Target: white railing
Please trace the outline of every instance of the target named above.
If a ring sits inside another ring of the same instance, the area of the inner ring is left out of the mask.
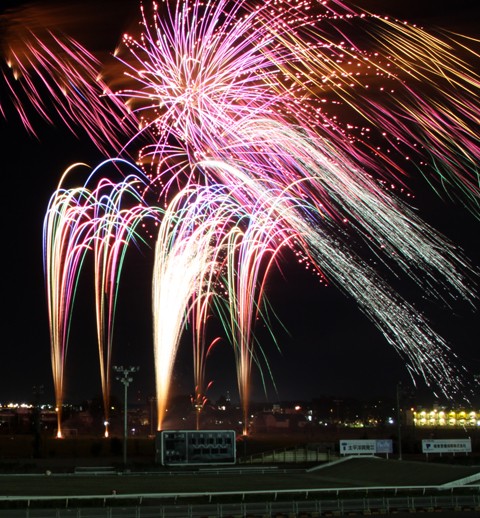
[[[56,500],[57,505],[51,505],[54,499],[46,497],[27,500],[27,497],[15,499],[17,504],[23,501],[29,506],[22,508],[0,509],[0,517],[5,518],[142,518],[191,518],[212,517],[219,518],[232,517],[236,518],[275,517],[283,514],[290,517],[337,516],[343,516],[355,513],[370,514],[390,514],[394,512],[434,511],[439,510],[480,511],[480,496],[476,494],[449,495],[389,496],[381,496],[357,498],[344,498],[302,499],[281,501],[273,500],[262,502],[240,502],[189,504],[182,499],[182,503],[163,505],[152,502],[156,495],[126,495],[111,497],[104,497],[104,502],[97,496],[87,496],[67,498],[63,497]],[[49,508],[38,506],[42,500],[50,500]],[[132,504],[132,498],[137,500],[137,505]],[[89,498],[92,505],[86,505]]]
[[[0,518],[117,518],[137,518],[160,517],[164,518],[229,517],[242,518],[248,516],[274,517],[281,513],[291,516],[318,516],[335,514],[340,516],[354,512],[383,514],[389,514],[395,511],[406,511],[465,510],[480,511],[480,485],[471,485],[459,491],[452,489],[447,493],[439,491],[439,486],[377,487],[320,489],[256,491],[226,491],[211,493],[202,492],[192,493],[126,494],[119,495],[45,496],[40,497],[0,496]]]

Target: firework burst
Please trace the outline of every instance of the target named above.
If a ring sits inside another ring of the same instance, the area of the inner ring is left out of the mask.
[[[473,304],[476,298],[475,271],[455,245],[423,221],[405,200],[384,186],[394,184],[407,191],[410,173],[418,170],[438,191],[460,200],[478,218],[480,193],[476,160],[480,151],[476,133],[480,79],[468,62],[454,54],[455,48],[470,57],[476,56],[463,37],[429,32],[420,27],[355,9],[338,0],[293,2],[267,0],[263,2],[181,0],[141,5],[138,29],[125,35],[115,54],[116,64],[102,63],[75,40],[52,31],[42,35],[33,29],[22,45],[9,45],[6,54],[19,77],[19,89],[8,74],[4,74],[25,127],[33,131],[18,91],[48,120],[52,120],[37,83],[48,92],[49,102],[70,130],[79,125],[99,148],[134,156],[150,182],[148,190],[163,209],[155,251],[152,295],[155,371],[160,430],[163,424],[177,349],[184,326],[190,321],[194,330],[195,400],[199,406],[205,391],[206,321],[213,315],[219,316],[236,355],[239,389],[246,424],[252,363],[260,364],[261,348],[255,337],[255,321],[269,321],[264,304],[270,270],[281,267],[285,248],[307,259],[317,272],[353,299],[406,362],[414,380],[418,375],[450,397],[463,392],[463,369],[450,362],[453,353],[420,312],[393,289],[369,263],[370,253],[382,260],[389,270],[416,282],[430,295],[448,304],[458,296]],[[45,230],[46,268],[54,377],[61,391],[67,324],[75,273],[88,245],[94,238],[97,269],[97,294],[107,292],[140,215],[123,212],[116,206],[124,187],[109,186],[117,196],[108,205],[95,201],[97,215],[89,219],[83,197],[90,198],[82,189],[54,195]],[[101,329],[113,329],[114,290],[110,292],[105,314],[103,296],[96,295],[100,342],[111,345],[112,337]],[[110,364],[102,359],[102,380]],[[70,257],[58,266],[55,257]],[[61,253],[54,255],[58,235]]]

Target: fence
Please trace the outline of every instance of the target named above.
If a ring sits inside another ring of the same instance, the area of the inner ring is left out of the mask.
[[[382,514],[391,514],[395,512],[409,512],[451,510],[458,511],[480,511],[480,485],[463,488],[462,492],[456,492],[452,489],[448,494],[439,494],[438,488],[425,487],[395,488],[370,488],[315,490],[297,490],[245,492],[228,492],[209,495],[194,493],[181,495],[181,499],[176,503],[161,504],[163,499],[167,503],[179,495],[126,495],[66,497],[0,497],[0,517],[5,518],[181,518],[273,518],[285,517],[306,518],[334,516]],[[195,499],[204,498],[206,503],[188,503],[188,498]],[[227,497],[230,501],[214,503],[213,498],[218,499],[222,496]],[[404,494],[408,492],[421,493],[416,495]],[[385,496],[378,496],[383,491]],[[348,493],[349,497],[341,497]]]

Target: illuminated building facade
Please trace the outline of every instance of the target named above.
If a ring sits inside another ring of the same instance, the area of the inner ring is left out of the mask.
[[[413,421],[415,426],[422,427],[458,427],[463,428],[480,427],[480,411],[465,409],[452,410],[435,408],[431,410],[421,409],[423,410],[413,410]]]

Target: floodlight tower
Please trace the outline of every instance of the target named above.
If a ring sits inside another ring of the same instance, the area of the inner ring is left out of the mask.
[[[133,380],[131,375],[139,370],[139,367],[133,367],[113,366],[113,370],[119,374],[115,379],[119,381],[124,385],[124,419],[123,442],[123,463],[125,467],[127,463],[127,439],[128,435],[127,424],[127,395],[128,387]]]

